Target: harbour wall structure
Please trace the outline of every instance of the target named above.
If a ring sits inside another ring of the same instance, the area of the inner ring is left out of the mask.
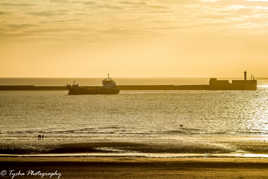
[[[211,79],[209,85],[120,85],[117,87],[121,90],[257,90],[257,80],[250,80],[246,81],[242,80],[232,80],[232,84],[228,81],[224,80]],[[19,86],[13,85],[2,85],[1,87],[0,85],[0,90],[5,90],[9,91],[11,90],[15,90],[19,91],[19,90],[40,91],[48,91],[46,90],[53,91],[64,90],[68,90],[66,86],[42,86],[26,85],[22,86],[18,85]],[[98,86],[82,86],[80,87],[90,88],[94,89]]]
[[[118,85],[117,87],[121,90],[257,90],[257,81],[252,75],[250,80],[247,79],[247,73],[245,70],[244,75],[244,80],[232,80],[231,82],[228,80],[219,80],[216,78],[210,78],[209,83],[208,85]],[[33,91],[50,90],[54,91],[59,90],[68,90],[67,86],[44,86],[24,85],[2,85],[1,87],[0,85],[0,90],[31,90]],[[82,87],[94,89],[98,86],[80,86]]]
[[[217,80],[217,78],[210,78],[209,83],[209,90],[257,90],[257,79],[256,81],[254,77],[252,74],[250,80],[247,79],[247,71],[244,71],[244,80],[232,80],[231,84],[229,81],[230,80]]]

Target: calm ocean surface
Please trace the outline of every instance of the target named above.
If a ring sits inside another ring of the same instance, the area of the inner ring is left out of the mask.
[[[257,91],[121,91],[119,95],[94,95],[68,96],[66,91],[0,91],[0,136],[2,153],[28,153],[49,152],[53,150],[62,153],[67,144],[69,148],[68,152],[89,152],[120,154],[125,153],[130,154],[147,153],[168,153],[172,154],[181,153],[239,153],[242,149],[230,144],[230,140],[235,143],[237,137],[239,142],[243,140],[251,140],[253,136],[263,138],[268,137],[268,90],[265,86],[264,80]],[[71,79],[1,79],[0,84],[18,84],[59,85],[66,84]],[[167,80],[159,79],[153,79],[150,84],[206,84],[208,79],[171,79]],[[120,79],[116,81],[120,84],[148,84],[149,79]],[[100,79],[80,79],[76,80],[83,84],[98,84]],[[73,149],[75,145],[90,144],[79,149]],[[43,140],[36,139],[39,134],[46,135]]]

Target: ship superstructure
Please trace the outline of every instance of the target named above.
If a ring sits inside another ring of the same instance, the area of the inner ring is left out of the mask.
[[[102,83],[103,86],[85,87],[80,87],[78,83],[74,83],[71,85],[67,85],[68,90],[69,90],[68,94],[71,95],[88,95],[105,94],[119,94],[120,90],[117,86],[115,81],[110,78],[108,73],[108,77],[103,80]]]

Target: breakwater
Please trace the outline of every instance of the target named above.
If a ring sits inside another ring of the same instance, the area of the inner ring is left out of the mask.
[[[117,87],[121,90],[255,90],[257,89],[257,85],[258,84],[254,83],[252,84],[248,84],[228,85],[178,85],[118,85]],[[1,91],[18,91],[22,90],[35,91],[53,91],[62,90],[60,91],[68,90],[67,86],[45,86],[25,85],[1,85],[0,88]],[[98,86],[80,86],[90,89],[94,89]]]
[[[209,85],[122,85],[120,86],[121,85],[117,86],[120,90],[209,90]],[[0,86],[0,90],[27,90],[31,91],[40,90],[53,90],[51,91],[60,90],[68,90],[66,86],[44,86],[24,85],[2,85],[4,86]],[[79,86],[81,87],[90,89],[94,89],[98,86]]]
[[[43,90],[45,91],[50,90],[54,91],[59,90],[67,90],[67,87],[65,86],[43,86],[27,85],[1,85],[0,88],[0,90],[12,91],[21,90],[25,90],[34,91],[38,90],[42,91]]]

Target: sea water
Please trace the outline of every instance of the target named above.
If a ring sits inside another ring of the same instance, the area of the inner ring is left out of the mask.
[[[175,156],[180,155],[214,154],[221,155],[221,153],[250,153],[257,150],[256,145],[266,145],[268,134],[268,89],[260,86],[257,91],[129,91],[121,91],[119,95],[89,95],[69,96],[66,91],[0,91],[0,141],[2,154],[9,153],[36,153],[74,153],[78,155],[139,155]],[[50,79],[39,79],[39,84],[56,84]],[[67,79],[62,79],[56,83],[60,85],[66,83]],[[138,81],[129,81],[125,79],[128,84],[132,83],[139,84]],[[248,147],[251,141],[259,144]],[[37,135],[44,135],[44,139],[38,139]],[[16,84],[25,83],[17,79]],[[162,81],[155,80],[154,84]],[[167,82],[172,84],[172,79]],[[241,144],[246,141],[245,146]],[[177,83],[182,81],[177,79]]]

